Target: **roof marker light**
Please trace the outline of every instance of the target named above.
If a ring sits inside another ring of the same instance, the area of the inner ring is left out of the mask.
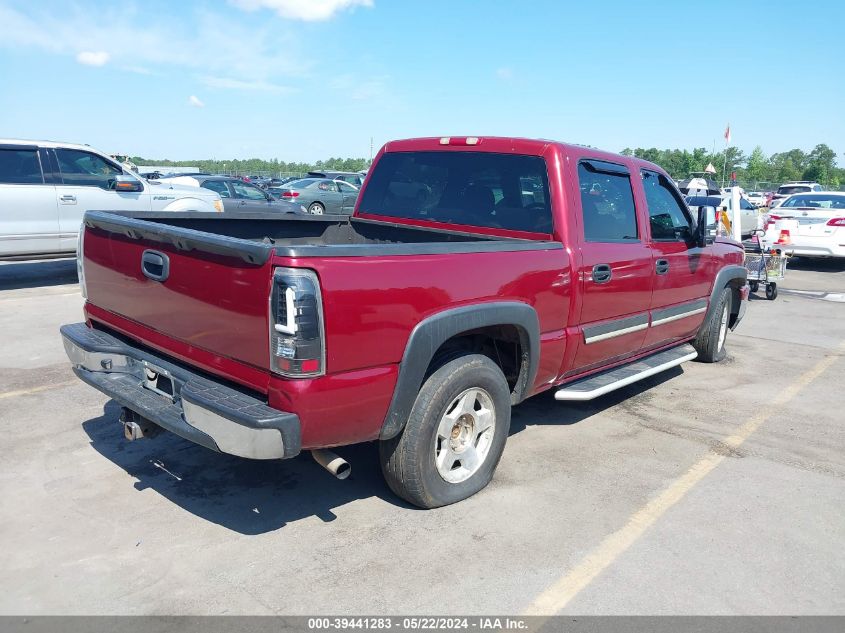
[[[439,143],[442,145],[449,145],[450,141],[450,137],[441,137]]]
[[[480,140],[476,137],[467,137],[466,140],[466,144],[469,145],[477,145],[479,141]]]

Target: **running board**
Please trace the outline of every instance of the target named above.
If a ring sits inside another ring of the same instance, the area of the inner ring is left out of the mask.
[[[577,381],[560,388],[555,394],[555,400],[576,401],[585,401],[593,399],[696,358],[698,354],[691,345],[687,344],[662,351],[634,362]]]

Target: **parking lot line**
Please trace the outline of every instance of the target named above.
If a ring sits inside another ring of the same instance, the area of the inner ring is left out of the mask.
[[[655,498],[651,500],[633,514],[624,526],[604,539],[598,546],[562,577],[544,590],[532,601],[525,611],[524,615],[551,615],[560,611],[648,530],[668,510],[681,500],[702,479],[725,459],[729,451],[711,452],[704,456]],[[738,448],[765,422],[795,397],[798,393],[826,371],[845,353],[845,340],[832,353],[826,356],[787,387],[772,403],[750,418],[731,435],[722,442],[722,446],[732,449]]]
[[[78,383],[78,381],[67,381],[63,382],[48,385],[44,385],[28,389],[5,392],[0,394],[0,400],[15,397],[37,393],[53,389],[72,385]]]

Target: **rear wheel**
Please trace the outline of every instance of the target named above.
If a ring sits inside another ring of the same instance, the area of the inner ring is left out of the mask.
[[[777,283],[770,283],[766,285],[766,298],[772,301],[776,299],[778,295]]]
[[[509,386],[500,368],[485,355],[464,355],[444,364],[425,381],[417,397],[405,428],[397,437],[379,442],[383,474],[391,490],[412,504],[425,508],[434,508],[463,500],[484,488],[490,481],[501,456],[509,431],[511,407]]]
[[[321,215],[325,213],[325,208],[323,204],[319,202],[312,202],[308,207],[308,212],[317,215]]]
[[[759,282],[757,281],[751,281],[749,282],[750,290],[753,294],[754,293],[758,292],[759,288]]]
[[[693,344],[698,354],[697,360],[710,363],[722,360],[726,355],[725,344],[728,331],[731,309],[732,293],[730,288],[725,287],[718,296],[713,310],[707,320],[703,323]]]

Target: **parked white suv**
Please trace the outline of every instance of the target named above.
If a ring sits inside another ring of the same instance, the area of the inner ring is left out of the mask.
[[[0,258],[72,254],[76,251],[77,237],[85,210],[146,210],[223,212],[221,197],[215,192],[195,187],[150,182],[108,156],[87,146],[52,142],[0,139]]]
[[[770,208],[778,207],[787,197],[795,194],[806,193],[820,192],[825,189],[818,183],[810,181],[795,181],[782,184],[773,195],[770,204]]]

